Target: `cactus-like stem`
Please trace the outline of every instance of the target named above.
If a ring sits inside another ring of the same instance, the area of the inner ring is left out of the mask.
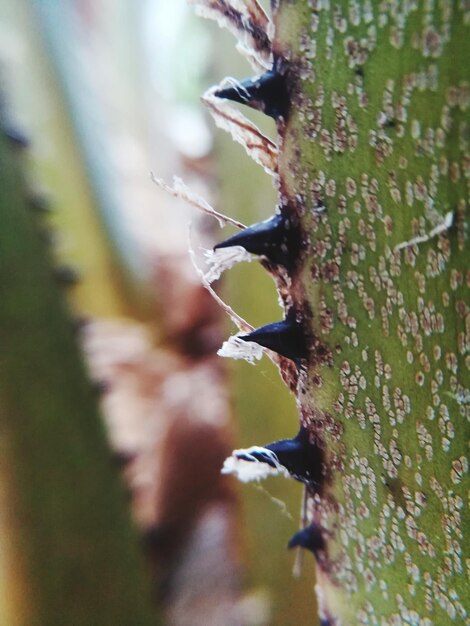
[[[470,295],[468,223],[470,164],[470,11],[467,3],[454,1],[432,2],[309,1],[273,2],[274,34],[272,49],[274,62],[282,61],[289,100],[288,114],[279,118],[277,175],[283,216],[290,212],[302,235],[297,261],[289,270],[289,291],[283,295],[287,316],[292,309],[309,342],[308,358],[298,361],[297,396],[302,428],[324,455],[321,489],[308,486],[306,525],[316,531],[315,553],[319,553],[317,586],[322,624],[349,626],[360,624],[414,624],[439,626],[470,623],[468,487]],[[262,453],[248,460],[263,462]],[[295,544],[310,543],[303,536]]]
[[[326,449],[325,486],[321,499],[309,498],[308,518],[330,532],[327,567],[323,561],[319,582],[322,617],[338,624],[406,623],[435,624],[465,623],[468,618],[468,512],[466,508],[469,419],[469,269],[468,217],[470,68],[466,60],[470,52],[469,10],[458,2],[382,5],[378,3],[319,3],[315,11],[308,2],[281,3],[276,13],[275,53],[290,58],[291,106],[279,162],[280,182],[309,242],[291,291],[298,310],[303,307],[312,332],[328,345],[334,360],[330,366],[319,365],[314,353],[299,379],[299,406],[302,422]],[[327,209],[319,215],[316,209],[319,200]]]
[[[75,342],[72,321],[66,310],[35,216],[30,208],[17,157],[1,134],[0,145],[0,419],[2,454],[2,577],[8,584],[0,610],[1,623],[15,626],[100,625],[147,625],[159,623],[149,602],[149,588],[138,553],[136,534],[132,530],[123,492],[106,441],[104,430],[96,406],[96,397],[87,379]]]

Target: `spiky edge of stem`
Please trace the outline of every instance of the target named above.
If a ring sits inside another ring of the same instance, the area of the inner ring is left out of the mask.
[[[149,591],[138,552],[136,535],[132,529],[122,488],[113,465],[93,393],[76,346],[71,318],[67,313],[39,229],[37,218],[28,207],[28,198],[18,160],[2,135],[0,141],[0,426],[2,433],[2,469],[6,470],[1,484],[7,491],[9,512],[8,553],[15,566],[14,588],[20,585],[24,593],[13,597],[10,611],[17,624],[32,626],[108,624],[147,625],[159,623],[149,602]]]
[[[307,340],[308,355],[296,360],[298,373],[289,380],[296,387],[302,427],[326,455],[321,493],[310,487],[305,521],[326,532],[324,557],[317,570],[322,624],[448,624],[469,618],[465,574],[469,562],[468,513],[464,506],[468,488],[469,354],[470,339],[468,226],[470,70],[468,66],[470,11],[463,2],[360,3],[344,2],[273,2],[276,27],[272,52],[275,64],[281,62],[289,92],[288,115],[278,121],[279,144],[272,170],[278,175],[280,202],[299,221],[302,244],[297,262],[292,263],[287,290],[281,292],[287,311],[293,310]]]

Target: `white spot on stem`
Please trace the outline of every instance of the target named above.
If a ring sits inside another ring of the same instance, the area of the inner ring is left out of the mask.
[[[414,237],[408,241],[402,242],[394,247],[394,251],[398,251],[418,244],[426,242],[435,237],[442,234],[448,230],[452,226],[453,222],[453,212],[449,211],[445,216],[442,222],[435,227],[428,233],[424,235]]]

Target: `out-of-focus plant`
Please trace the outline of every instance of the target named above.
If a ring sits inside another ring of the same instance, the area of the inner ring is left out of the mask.
[[[137,547],[137,537],[131,526],[123,491],[115,472],[96,404],[96,395],[88,380],[76,343],[72,320],[64,305],[62,294],[38,220],[31,206],[16,152],[3,135],[0,140],[0,420],[2,435],[2,507],[9,512],[2,515],[2,579],[6,585],[2,592],[2,623],[17,626],[71,624],[155,624],[157,620],[150,604],[149,588]]]
[[[101,398],[110,443],[130,491],[133,516],[144,536],[144,550],[153,575],[153,596],[164,597],[169,620],[182,624],[216,620],[225,624],[229,614],[249,622],[250,604],[241,602],[240,568],[234,520],[234,495],[227,478],[220,476],[220,465],[230,448],[229,405],[222,362],[211,357],[221,341],[220,318],[217,307],[201,287],[187,257],[186,207],[169,208],[167,196],[159,193],[148,176],[151,167],[161,175],[181,168],[206,189],[211,167],[203,145],[178,155],[168,138],[179,124],[200,139],[182,114],[168,116],[167,104],[155,97],[154,84],[146,80],[152,72],[139,60],[139,71],[128,71],[141,53],[137,39],[139,11],[129,11],[128,3],[102,1],[89,5],[73,1],[54,6],[43,3],[0,3],[4,33],[10,45],[0,46],[0,59],[4,67],[12,117],[32,136],[26,159],[32,185],[46,188],[53,210],[44,215],[44,231],[54,251],[54,262],[73,263],[79,270],[61,266],[59,274],[75,284],[67,294],[75,312],[85,316],[80,333]],[[201,223],[203,238],[210,236],[210,228]],[[205,549],[206,558],[194,559],[195,552]],[[200,402],[191,402],[197,390]],[[146,327],[138,323],[145,314]]]

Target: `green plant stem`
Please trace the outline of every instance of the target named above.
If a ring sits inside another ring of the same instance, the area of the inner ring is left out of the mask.
[[[103,426],[96,405],[96,397],[87,379],[75,341],[73,327],[51,267],[36,219],[29,209],[18,160],[1,136],[0,146],[0,423],[2,446],[2,498],[8,502],[7,558],[5,568],[11,564],[16,580],[13,586],[23,591],[10,599],[12,622],[23,626],[92,625],[148,625],[159,623],[150,605],[148,584],[138,552],[136,535],[130,522],[124,494],[106,442]]]
[[[291,109],[279,161],[281,188],[299,216],[307,245],[291,293],[309,331],[326,349],[322,354],[314,350],[299,383],[299,406],[302,420],[326,449],[325,488],[319,500],[310,499],[309,517],[327,530],[327,559],[318,570],[321,613],[335,624],[413,624],[442,626],[469,623],[468,562],[470,556],[468,507],[469,371],[469,254],[468,231],[470,32],[469,10],[460,2],[381,3],[340,1],[333,3],[281,2],[276,14],[275,52],[290,60]]]

